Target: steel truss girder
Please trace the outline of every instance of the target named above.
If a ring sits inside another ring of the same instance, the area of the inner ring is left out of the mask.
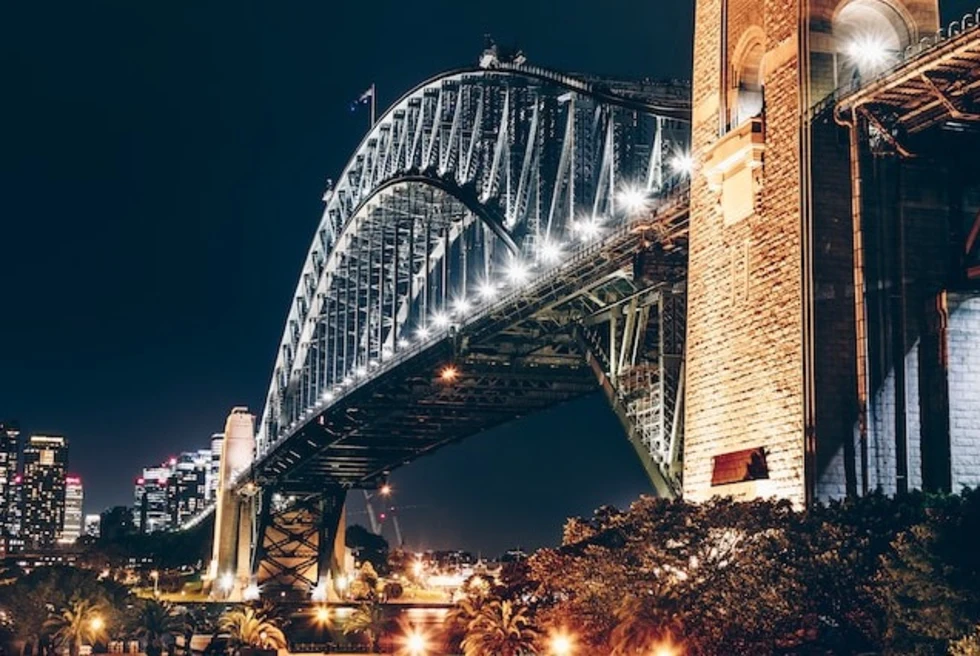
[[[639,84],[571,77],[531,67],[504,66],[500,69],[456,71],[430,80],[404,96],[378,120],[325,198],[326,208],[303,269],[286,322],[258,434],[259,453],[266,452],[327,397],[405,349],[406,339],[429,327],[434,315],[448,312],[459,299],[466,299],[481,281],[495,279],[515,254],[532,261],[544,242],[566,240],[578,213],[605,216],[611,224],[622,220],[615,201],[620,183],[636,183],[653,194],[666,187],[669,176],[662,170],[665,152],[684,146],[689,109],[688,89],[669,85]]]
[[[686,292],[681,284],[670,285],[660,284],[617,301],[588,317],[578,331],[579,339],[604,390],[659,493],[665,496],[679,496],[683,431],[683,364],[686,306]]]
[[[409,357],[384,365],[293,430],[288,439],[278,442],[244,477],[265,486],[298,486],[302,489],[316,489],[326,483],[349,487],[375,487],[388,471],[449,442],[596,389],[596,378],[574,333],[574,326],[594,323],[606,311],[634,300],[648,306],[662,295],[645,271],[672,279],[683,276],[686,199],[683,194],[650,217],[624,225],[603,240],[570,256],[566,262],[473,317],[443,338],[415,348]],[[439,381],[441,368],[452,361],[461,375],[451,386]],[[638,253],[657,264],[652,268],[637,267]],[[677,325],[676,336],[683,336],[682,323]],[[673,244],[671,250],[662,250],[660,243]],[[670,355],[670,340],[662,351]]]

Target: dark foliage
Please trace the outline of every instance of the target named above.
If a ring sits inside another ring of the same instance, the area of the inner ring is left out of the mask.
[[[679,636],[690,654],[848,654],[873,653],[938,655],[947,653],[950,642],[969,634],[980,616],[980,491],[968,490],[956,496],[933,496],[915,493],[893,499],[877,494],[797,512],[787,502],[763,501],[740,503],[719,499],[702,504],[642,498],[625,511],[604,507],[591,518],[569,520],[561,548],[540,550],[529,560],[527,572],[508,572],[495,594],[529,603],[540,626],[577,627],[586,646],[597,653],[637,653],[662,636]]]

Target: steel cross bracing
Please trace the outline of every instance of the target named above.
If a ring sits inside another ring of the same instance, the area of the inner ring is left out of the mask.
[[[685,86],[607,82],[567,76],[525,66],[502,65],[498,68],[458,71],[434,78],[404,96],[377,121],[326,198],[326,209],[307,258],[287,320],[258,433],[259,455],[264,455],[308,419],[385,364],[421,343],[445,335],[450,323],[557,256],[580,238],[591,239],[623,221],[623,202],[649,202],[677,181],[668,164],[672,154],[686,149],[689,98]]]
[[[243,478],[265,489],[289,490],[293,494],[316,494],[329,484],[343,487],[374,486],[393,468],[450,442],[596,389],[597,378],[578,337],[579,328],[601,330],[602,318],[635,299],[658,308],[645,323],[646,336],[627,366],[608,372],[619,398],[639,390],[619,391],[627,383],[620,373],[634,366],[645,366],[669,373],[659,377],[649,396],[668,395],[662,413],[655,418],[634,412],[621,417],[657,487],[664,495],[676,491],[679,457],[679,426],[675,423],[683,329],[680,307],[669,304],[685,271],[687,198],[685,189],[678,189],[676,195],[662,201],[656,210],[627,220],[593,242],[582,244],[541,275],[468,316],[454,319],[447,331],[410,346],[363,377],[354,379],[342,394],[294,426],[287,439],[277,441]],[[440,373],[450,364],[458,374],[452,381],[443,381]]]

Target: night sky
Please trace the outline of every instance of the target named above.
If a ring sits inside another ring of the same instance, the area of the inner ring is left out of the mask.
[[[368,125],[365,112],[351,114],[349,104],[373,82],[379,86],[379,110],[419,82],[442,70],[475,63],[486,33],[525,50],[530,62],[559,69],[636,77],[690,77],[693,0],[574,0],[235,2],[95,2],[7,3],[0,29],[0,58],[4,92],[0,107],[0,299],[0,418],[18,419],[26,432],[58,432],[71,439],[71,467],[86,483],[86,512],[130,501],[137,470],[181,450],[204,447],[233,405],[245,404],[260,413],[287,306],[320,214],[325,180],[337,176]],[[516,544],[531,547],[558,541],[564,518],[606,503],[622,505],[652,488],[603,399],[592,397],[476,437],[399,471],[394,478],[403,529],[412,546],[468,549],[493,554]],[[974,2],[963,1],[950,8],[957,13]]]

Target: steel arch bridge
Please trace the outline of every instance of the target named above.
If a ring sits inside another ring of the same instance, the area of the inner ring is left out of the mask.
[[[256,461],[234,482],[255,521],[247,569],[238,557],[239,589],[248,581],[306,592],[324,583],[346,489],[376,487],[392,469],[442,445],[506,421],[603,387],[656,487],[664,495],[679,490],[687,209],[685,172],[690,106],[688,86],[678,83],[626,82],[560,74],[525,65],[494,60],[492,66],[454,71],[433,78],[407,93],[377,120],[324,198],[326,206],[292,300],[256,438]]]

